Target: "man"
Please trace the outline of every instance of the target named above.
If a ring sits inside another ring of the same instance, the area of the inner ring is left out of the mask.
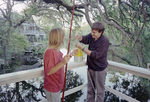
[[[107,66],[108,64],[107,59],[107,55],[108,49],[110,44],[108,39],[107,37],[103,35],[103,33],[105,29],[104,25],[101,22],[97,21],[99,22],[94,22],[92,26],[91,27],[91,32],[90,34],[83,36],[78,35],[80,34],[75,34],[74,38],[79,40],[81,43],[85,44],[89,44],[88,49],[85,49],[80,43],[76,42],[75,46],[80,49],[87,54],[87,58],[88,72],[88,85],[87,102],[94,102],[96,97],[96,102],[102,102],[104,101],[105,93],[105,88],[104,86],[107,73]],[[95,90],[98,93],[96,94],[95,95]]]

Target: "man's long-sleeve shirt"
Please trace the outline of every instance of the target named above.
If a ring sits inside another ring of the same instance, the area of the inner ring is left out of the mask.
[[[82,40],[79,42],[81,42],[85,44],[89,44],[88,50],[92,51],[91,52],[90,56],[87,55],[87,62],[88,68],[89,68],[96,71],[100,71],[104,70],[107,66],[108,64],[107,59],[107,55],[108,49],[110,44],[108,38],[102,34],[95,42],[95,40],[92,36],[91,33],[85,36],[82,36]]]

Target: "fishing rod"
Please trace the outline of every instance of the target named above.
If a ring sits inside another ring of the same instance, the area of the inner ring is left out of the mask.
[[[74,0],[73,4],[73,8],[71,22],[70,29],[69,38],[68,49],[67,54],[69,54],[70,46],[71,36],[72,24],[74,12],[75,4],[75,0]],[[64,84],[63,88],[62,101],[63,102],[64,98],[64,94],[66,82],[66,78],[67,70],[67,64],[66,62],[65,71]]]

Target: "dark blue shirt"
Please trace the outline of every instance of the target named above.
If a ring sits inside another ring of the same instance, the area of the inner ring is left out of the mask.
[[[107,55],[108,49],[110,44],[108,38],[102,34],[95,42],[95,40],[92,36],[91,33],[85,36],[82,36],[82,40],[79,42],[81,42],[85,44],[89,44],[89,47],[88,48],[91,52],[90,57],[88,54],[87,57],[87,62],[88,68],[89,68],[96,71],[100,71],[104,70],[107,66],[108,64],[107,59]]]

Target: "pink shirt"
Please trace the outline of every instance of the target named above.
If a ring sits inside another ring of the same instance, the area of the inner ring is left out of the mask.
[[[49,49],[47,50],[46,51],[44,57],[44,88],[50,92],[58,92],[63,89],[64,77],[64,66],[61,68],[55,73],[48,76],[47,74],[49,73],[52,67],[56,65],[62,61],[63,57],[62,58],[63,54],[62,53],[57,51],[53,49]]]

